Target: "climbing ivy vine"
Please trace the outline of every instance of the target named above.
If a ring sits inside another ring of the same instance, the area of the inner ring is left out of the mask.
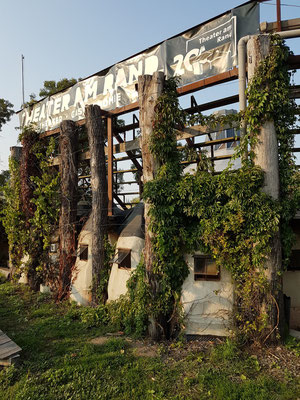
[[[25,240],[25,234],[24,230],[25,220],[24,215],[22,211],[20,197],[20,185],[19,162],[13,158],[9,158],[9,164],[10,180],[3,188],[3,192],[5,199],[3,208],[1,214],[1,220],[8,238],[10,258],[10,262],[16,269],[20,268],[21,261],[23,254],[23,244]]]
[[[296,169],[295,160],[292,150],[294,146],[294,135],[291,127],[296,123],[296,113],[297,107],[295,101],[289,97],[289,89],[292,72],[288,71],[288,56],[292,54],[281,38],[275,35],[271,37],[271,49],[270,54],[259,66],[256,74],[253,78],[248,88],[247,93],[249,105],[245,113],[245,118],[248,125],[247,135],[243,143],[244,152],[249,142],[252,150],[250,154],[251,159],[253,162],[255,145],[259,139],[259,129],[265,121],[273,120],[275,125],[278,143],[279,168],[280,178],[280,203],[281,209],[280,224],[281,236],[283,248],[283,260],[285,268],[289,259],[294,238],[290,225],[290,221],[295,214],[300,199],[299,184],[299,176]]]
[[[215,259],[218,266],[229,271],[235,284],[235,308],[233,318],[238,332],[248,339],[263,341],[267,336],[267,311],[261,305],[269,300],[272,293],[265,275],[265,261],[269,254],[271,238],[280,231],[283,250],[284,265],[287,265],[293,241],[290,221],[299,205],[300,194],[299,179],[292,154],[294,138],[291,128],[295,122],[295,103],[289,97],[290,73],[287,68],[287,58],[290,52],[281,39],[275,36],[271,40],[271,53],[260,65],[247,90],[248,106],[245,112],[232,116],[204,116],[200,114],[189,116],[180,108],[176,92],[177,82],[174,78],[165,82],[164,90],[157,103],[152,135],[150,139],[150,149],[159,166],[155,179],[145,184],[144,199],[150,204],[151,230],[153,234],[153,273],[157,286],[154,294],[147,283],[144,262],[140,263],[128,282],[129,294],[120,301],[120,311],[128,332],[133,330],[140,334],[146,331],[149,315],[156,319],[166,337],[171,337],[180,327],[182,313],[180,301],[182,286],[189,273],[184,254],[199,251],[210,255]],[[2,222],[8,235],[12,264],[20,270],[22,256],[28,255],[26,267],[38,281],[48,279],[47,250],[58,219],[59,205],[59,175],[48,164],[54,149],[54,143],[42,141],[33,127],[25,128],[20,138],[28,155],[26,162],[20,165],[14,160],[10,160],[11,183],[5,187],[6,205]],[[219,174],[215,174],[212,165],[203,152],[187,150],[181,153],[177,146],[176,130],[196,123],[213,127],[240,122],[246,120],[247,130],[235,152],[235,157],[241,157],[241,168],[234,171],[229,167]],[[276,201],[262,191],[264,179],[263,171],[255,165],[255,148],[259,139],[260,128],[265,121],[274,121],[278,140],[280,179],[280,200]],[[182,157],[191,157],[197,160],[196,174],[183,174]],[[109,262],[107,269],[101,279],[101,286],[106,287],[109,274]],[[107,244],[108,261],[112,248]]]
[[[57,226],[59,211],[59,174],[50,164],[55,145],[53,138],[49,141],[41,140],[38,133],[32,125],[22,131],[19,138],[23,145],[23,153],[20,161],[10,158],[10,182],[4,187],[5,201],[5,206],[2,212],[2,221],[8,237],[12,265],[16,272],[16,277],[26,271],[30,286],[37,290],[40,283],[47,282],[54,285],[57,273],[49,261],[48,255],[51,237]]]
[[[294,140],[291,128],[295,121],[295,104],[289,97],[290,74],[287,69],[287,58],[290,52],[281,39],[275,36],[271,40],[271,54],[261,64],[247,91],[249,105],[245,113],[227,117],[196,115],[189,118],[179,107],[176,90],[176,80],[171,79],[165,82],[164,91],[156,106],[156,115],[150,140],[152,154],[157,160],[160,166],[155,179],[145,184],[144,199],[150,203],[151,229],[153,233],[154,271],[158,287],[155,294],[139,282],[139,278],[147,282],[141,267],[129,282],[130,297],[141,287],[145,295],[141,297],[140,308],[144,303],[144,312],[139,315],[154,315],[162,326],[165,335],[170,336],[176,327],[175,316],[179,314],[182,285],[189,272],[183,254],[198,251],[211,255],[216,261],[217,265],[230,271],[235,285],[236,306],[233,317],[238,332],[248,339],[263,341],[268,335],[268,310],[262,307],[263,302],[268,303],[272,294],[265,273],[265,262],[270,252],[270,239],[281,229],[285,265],[289,256],[292,240],[289,224],[299,203],[299,184],[296,180],[295,165],[292,154]],[[198,123],[212,126],[239,123],[242,119],[246,120],[248,129],[236,151],[235,157],[241,157],[241,168],[232,172],[230,166],[219,174],[214,174],[209,161],[202,152],[197,154],[198,168],[194,175],[182,173],[181,154],[177,148],[176,129],[188,124]],[[262,191],[264,173],[254,162],[255,147],[258,142],[260,128],[264,122],[274,120],[278,139],[281,193],[280,202],[274,200]]]

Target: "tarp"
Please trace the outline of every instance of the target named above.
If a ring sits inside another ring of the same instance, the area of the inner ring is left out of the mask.
[[[64,120],[68,119],[76,121],[84,118],[85,104],[97,104],[104,110],[110,110],[131,104],[138,100],[138,94],[136,90],[136,85],[139,75],[148,74],[152,75],[155,71],[164,71],[167,79],[177,75],[180,79],[180,87],[230,70],[237,65],[237,41],[245,35],[259,33],[259,7],[256,1],[236,8],[206,23],[201,24],[150,49],[115,65],[108,69],[84,80],[79,82],[67,90],[46,98],[37,103],[33,107],[29,107],[19,113],[21,127],[33,123],[37,124],[38,128],[43,131],[54,129]]]

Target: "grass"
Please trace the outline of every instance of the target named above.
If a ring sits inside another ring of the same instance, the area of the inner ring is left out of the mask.
[[[287,370],[282,379],[276,379],[266,370],[262,368],[257,358],[248,355],[233,343],[229,341],[205,351],[176,343],[171,345],[163,344],[156,347],[156,357],[138,357],[134,350],[134,342],[129,342],[123,337],[110,339],[101,345],[94,345],[90,343],[91,338],[103,335],[111,328],[104,323],[92,324],[90,316],[91,310],[64,303],[55,305],[47,296],[33,293],[26,287],[0,283],[0,328],[5,331],[22,349],[20,365],[6,368],[0,371],[0,400],[60,400],[73,399],[104,400],[167,399],[180,400],[184,399],[243,400],[260,400],[295,399],[300,398],[299,383]]]

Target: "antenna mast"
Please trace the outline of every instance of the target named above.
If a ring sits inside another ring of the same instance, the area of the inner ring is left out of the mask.
[[[22,107],[24,106],[25,102],[24,87],[24,57],[22,53],[21,57],[22,73]]]

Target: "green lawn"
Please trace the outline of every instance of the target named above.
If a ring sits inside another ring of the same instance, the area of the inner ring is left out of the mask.
[[[0,285],[0,328],[23,349],[19,365],[0,370],[0,400],[24,400],[107,399],[129,400],[140,399],[168,399],[259,400],[286,399],[295,400],[300,397],[300,389],[294,371],[275,363],[274,373],[260,363],[260,358],[237,349],[235,345],[228,341],[217,346],[204,346],[180,342],[153,346],[145,346],[146,352],[137,353],[137,345],[142,343],[122,337],[108,339],[100,345],[91,344],[90,339],[102,336],[113,328],[91,319],[89,310],[80,311],[76,306],[66,303],[57,305],[44,295],[31,293],[28,288],[5,283]],[[149,356],[147,349],[151,351]]]

